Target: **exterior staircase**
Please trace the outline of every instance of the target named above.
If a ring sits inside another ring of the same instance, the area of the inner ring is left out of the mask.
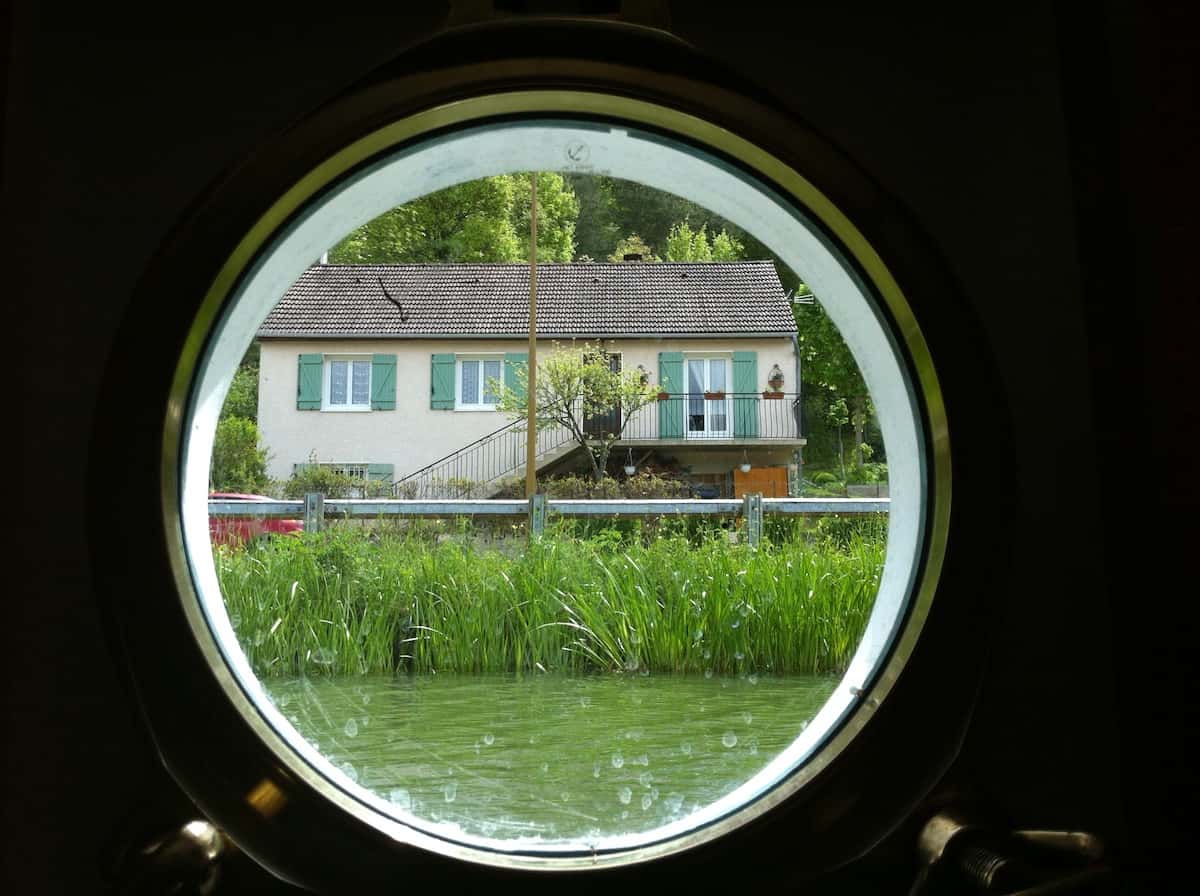
[[[405,499],[466,499],[491,497],[514,479],[523,479],[525,472],[527,428],[525,420],[515,420],[469,444],[396,481],[393,486],[393,497]],[[543,428],[537,432],[535,462],[539,471],[582,448],[565,426]]]

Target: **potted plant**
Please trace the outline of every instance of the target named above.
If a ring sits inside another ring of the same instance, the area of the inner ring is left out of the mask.
[[[706,400],[723,400],[725,397],[725,391],[707,391],[703,393]]]
[[[785,380],[784,375],[778,364],[774,364],[768,376],[768,383],[772,391],[782,391]]]

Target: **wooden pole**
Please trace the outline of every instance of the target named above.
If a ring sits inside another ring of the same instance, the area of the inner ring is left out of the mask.
[[[532,498],[537,492],[535,463],[537,438],[536,415],[536,375],[537,367],[536,344],[537,250],[537,172],[533,172],[531,178],[530,280],[529,321],[527,379],[527,432],[526,455],[526,498]]]

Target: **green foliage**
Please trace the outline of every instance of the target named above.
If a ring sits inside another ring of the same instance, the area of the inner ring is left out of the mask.
[[[260,436],[258,428],[253,420],[237,417],[227,417],[218,422],[211,461],[210,476],[210,488],[214,491],[228,492],[259,493],[268,487],[269,481],[266,471],[268,451],[260,447]]]
[[[583,538],[575,525],[551,524],[545,537],[515,553],[480,549],[469,526],[432,540],[397,530],[341,527],[214,554],[222,595],[247,657],[259,676],[309,674],[554,671],[683,673],[754,672],[825,674],[843,672],[859,642],[876,595],[884,558],[885,530],[863,523],[860,532],[829,532],[815,541],[785,534],[756,548],[730,542],[722,531],[696,542],[664,530],[648,541],[626,538],[608,529]]]
[[[314,455],[310,455],[309,462],[298,467],[290,478],[283,482],[279,489],[284,497],[291,500],[302,499],[307,493],[319,493],[329,499],[367,497],[365,498],[391,497],[392,483],[388,480],[369,480],[344,474],[329,466],[321,465]]]
[[[654,253],[652,247],[646,244],[637,233],[633,233],[618,242],[612,253],[608,255],[608,261],[623,262],[626,254],[639,254],[643,262],[655,263],[663,260]]]
[[[330,251],[330,261],[341,264],[393,263],[508,262],[528,261],[529,244],[530,180],[528,173],[496,176],[463,183],[420,198],[392,209],[350,234]],[[580,205],[560,174],[538,173],[538,254],[540,262],[570,261],[574,254],[574,228]]]
[[[237,417],[253,421],[257,421],[259,368],[257,361],[251,364],[244,363],[238,367],[220,413],[220,419],[224,420],[231,417]]]
[[[723,261],[736,261],[744,258],[744,245],[724,229],[710,240],[707,230],[707,224],[702,224],[698,230],[692,230],[687,220],[674,224],[669,234],[667,241],[666,260],[675,262],[686,261],[696,262]]]

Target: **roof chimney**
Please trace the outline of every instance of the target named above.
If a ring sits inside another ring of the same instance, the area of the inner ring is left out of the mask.
[[[641,253],[625,253],[623,256],[623,261],[635,261],[639,262],[643,260],[643,257]]]

